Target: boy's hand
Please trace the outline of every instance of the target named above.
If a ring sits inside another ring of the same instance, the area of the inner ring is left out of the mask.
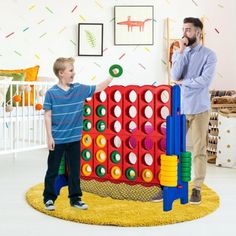
[[[48,149],[51,151],[53,151],[55,147],[55,143],[53,138],[48,138]]]

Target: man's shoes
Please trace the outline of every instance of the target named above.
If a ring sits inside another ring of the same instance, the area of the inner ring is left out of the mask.
[[[81,199],[82,198],[77,198],[79,199],[69,203],[72,205],[70,206],[81,209],[82,210],[87,210],[88,209],[88,205],[84,203]]]
[[[52,200],[47,200],[45,204],[45,209],[50,211],[54,211],[55,210],[54,203]]]
[[[162,190],[160,191],[149,201],[154,202],[162,202],[163,200],[163,191]]]
[[[190,198],[190,204],[195,204],[196,205],[201,203],[201,194],[200,190],[199,190],[195,188],[192,189],[192,194]]]

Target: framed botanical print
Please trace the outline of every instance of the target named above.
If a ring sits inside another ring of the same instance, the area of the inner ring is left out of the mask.
[[[114,6],[114,15],[115,19],[114,24],[114,44],[117,45],[153,45],[154,39],[154,28],[153,24],[154,12],[154,6]]]
[[[102,56],[103,54],[103,24],[97,23],[79,23],[78,26],[78,56]]]

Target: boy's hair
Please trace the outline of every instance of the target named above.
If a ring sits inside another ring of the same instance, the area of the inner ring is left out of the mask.
[[[71,58],[65,58],[61,57],[57,59],[54,63],[53,68],[54,73],[58,78],[59,76],[59,71],[64,71],[66,67],[66,65],[64,64],[68,63],[73,64],[74,62],[74,58],[70,57]]]
[[[186,17],[185,19],[184,17],[183,23],[191,23],[196,27],[200,28],[202,31],[203,27],[203,24],[199,18],[190,17]]]

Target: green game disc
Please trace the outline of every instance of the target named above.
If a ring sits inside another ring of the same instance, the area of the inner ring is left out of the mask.
[[[116,64],[112,65],[109,69],[109,74],[113,77],[118,77],[122,75],[123,71],[122,67],[120,65]],[[114,71],[118,70],[118,72],[117,73]]]

